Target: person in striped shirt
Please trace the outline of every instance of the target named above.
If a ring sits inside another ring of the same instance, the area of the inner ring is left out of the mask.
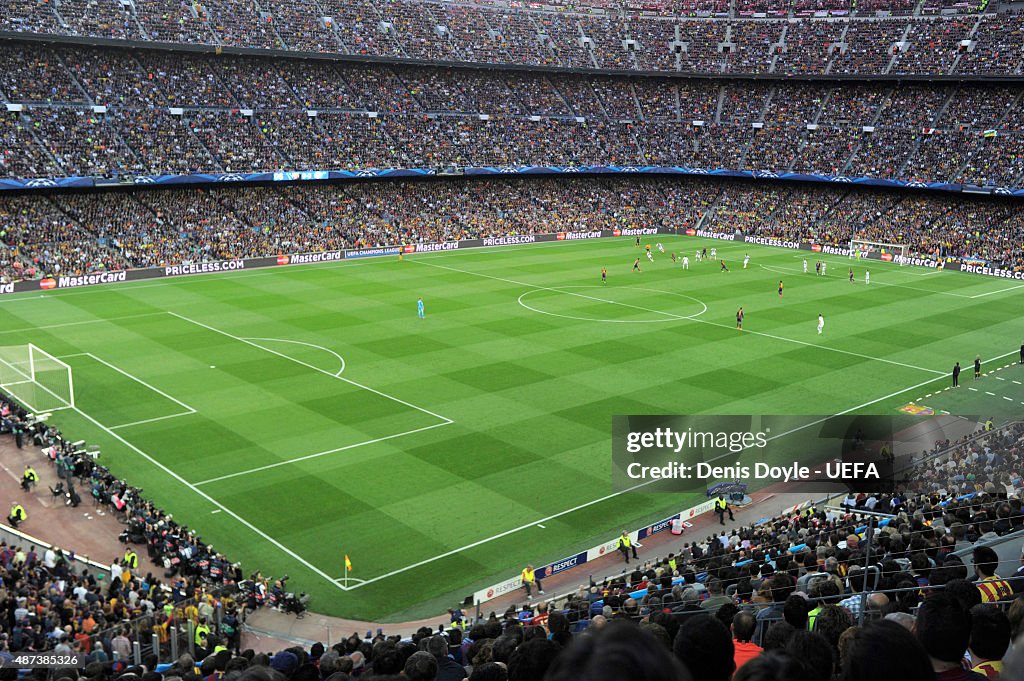
[[[997,575],[996,570],[998,563],[998,555],[991,547],[982,546],[974,548],[973,555],[973,560],[976,574],[978,579],[976,585],[981,595],[983,603],[991,603],[1001,601],[1007,601],[1013,599],[1013,592],[1008,582]]]

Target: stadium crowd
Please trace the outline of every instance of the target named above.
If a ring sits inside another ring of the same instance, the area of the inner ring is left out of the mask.
[[[636,71],[805,74],[856,73],[867,74],[1018,73],[1023,56],[1015,47],[1024,19],[1012,10],[995,14],[986,2],[897,0],[696,0],[669,2],[650,0],[641,8],[614,3],[587,5],[573,3],[548,12],[539,3],[511,8],[485,3],[444,3],[413,0],[354,0],[288,1],[266,6],[212,0],[202,3],[175,3],[168,0],[123,4],[110,1],[63,0],[59,3],[5,0],[0,15],[0,30],[16,33],[96,37],[127,41],[192,44],[454,63],[468,62]]]
[[[909,679],[1018,679],[1024,672],[1024,640],[1013,641],[1024,634],[1024,554],[1019,567],[1000,562],[988,543],[1023,529],[1024,425],[1016,423],[935,445],[919,457],[894,491],[849,495],[838,508],[802,507],[750,526],[727,528],[622,574],[584,587],[561,602],[539,601],[473,620],[456,608],[438,629],[423,627],[410,637],[358,632],[333,645],[295,646],[272,654],[240,649],[237,613],[230,604],[219,618],[215,598],[192,588],[218,580],[208,572],[200,582],[202,559],[184,560],[171,585],[133,573],[130,555],[112,565],[110,581],[71,568],[71,561],[55,549],[43,552],[0,544],[0,572],[5,590],[0,636],[0,658],[10,661],[16,653],[46,650],[85,656],[85,669],[61,671],[53,678],[138,681],[218,678],[245,681],[328,681],[404,679],[502,681],[571,680],[730,681],[874,681],[883,674]],[[193,621],[194,651],[162,665],[156,651],[134,661],[131,644],[156,633],[162,642],[188,620]],[[145,502],[133,500],[127,515],[147,521],[129,532],[176,534],[174,554],[197,542]],[[52,428],[27,426],[15,402],[1,398],[2,433],[20,429],[41,445],[59,438]],[[118,624],[150,612],[147,626]],[[225,566],[224,582],[239,578],[231,566]]]
[[[704,178],[632,178],[504,179],[387,182],[197,189],[108,191],[98,201],[95,193],[0,195],[0,278],[7,282],[51,276],[351,248],[448,241],[492,236],[651,227],[684,230],[700,227],[721,232],[844,246],[854,239],[907,245],[910,253],[939,259],[948,258],[984,261],[1011,269],[1024,267],[1024,220],[1012,201],[955,199],[928,194],[744,181],[715,181]]]
[[[78,47],[0,46],[0,94],[11,109],[0,120],[0,177],[27,178],[78,176],[131,178],[142,175],[465,166],[669,165],[703,169],[764,170],[1019,187],[1024,180],[1024,119],[1020,114],[1024,88],[1012,85],[875,83],[840,87],[829,83],[639,80],[625,77],[489,72],[428,67],[342,64],[234,57],[208,58]]]

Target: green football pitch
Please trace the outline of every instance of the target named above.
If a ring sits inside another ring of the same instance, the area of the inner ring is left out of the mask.
[[[69,436],[102,446],[102,462],[248,570],[292,575],[291,587],[311,593],[314,611],[390,622],[436,614],[477,589],[514,574],[526,563],[543,564],[694,504],[698,499],[669,494],[611,492],[611,416],[618,414],[891,414],[908,404],[959,413],[1017,416],[1024,405],[1024,371],[1015,362],[1023,334],[1020,282],[883,264],[854,263],[856,282],[847,281],[848,258],[828,257],[828,277],[813,274],[813,253],[663,235],[646,240],[691,258],[688,272],[660,253],[638,273],[630,271],[639,250],[630,238],[553,243],[277,268],[0,298],[0,346],[34,344],[72,366],[77,407],[56,412],[51,419]],[[693,257],[701,246],[716,247],[731,271]],[[961,390],[944,390],[956,360],[965,367]],[[979,353],[989,374],[974,382],[969,366]],[[737,307],[746,309],[744,332],[734,329]],[[426,320],[417,319],[416,300],[425,300]],[[343,555],[354,564],[345,584]],[[801,272],[804,256],[811,256],[811,274]],[[826,319],[822,336],[816,330],[818,313]]]

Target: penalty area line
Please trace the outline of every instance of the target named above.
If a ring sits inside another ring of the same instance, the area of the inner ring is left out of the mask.
[[[293,559],[298,563],[324,579],[332,585],[340,588],[335,579],[277,540],[194,485],[186,480],[180,475],[87,413],[74,406],[74,411],[129,449],[215,507],[228,515],[245,527]]]
[[[302,456],[220,476],[197,482],[192,484],[200,486],[251,474],[317,458],[328,455],[413,434],[453,424],[451,420],[411,430],[393,434],[324,451]]]

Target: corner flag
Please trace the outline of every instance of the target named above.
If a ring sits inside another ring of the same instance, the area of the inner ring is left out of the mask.
[[[347,572],[353,571],[352,570],[352,564],[347,554],[345,554],[344,559],[345,568]]]

